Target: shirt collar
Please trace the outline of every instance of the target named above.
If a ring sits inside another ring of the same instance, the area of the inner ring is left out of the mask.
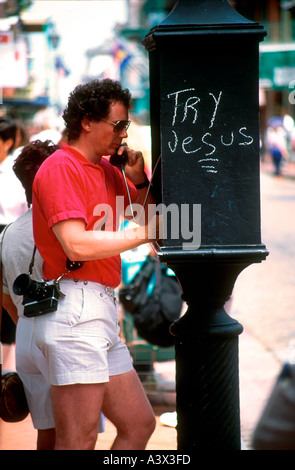
[[[99,168],[100,166],[100,164],[95,164],[91,162],[82,154],[77,150],[72,147],[66,143],[65,142],[61,142],[61,148],[66,151],[70,153],[81,161],[84,165],[88,165],[93,167],[95,168]],[[101,162],[104,160],[102,157]]]

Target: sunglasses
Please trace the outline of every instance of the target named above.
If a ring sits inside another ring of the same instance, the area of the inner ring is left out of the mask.
[[[113,122],[103,118],[100,119],[102,120],[112,125],[113,125],[113,129],[114,133],[119,133],[125,130],[127,131],[131,123],[131,121],[129,120],[120,120],[116,122]]]

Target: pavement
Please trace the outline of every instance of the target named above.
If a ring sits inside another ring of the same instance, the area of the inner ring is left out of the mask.
[[[163,426],[160,422],[160,417],[163,413],[175,411],[175,402],[176,398],[175,391],[175,361],[168,361],[161,363],[155,363],[155,374],[158,378],[158,382],[157,391],[150,381],[147,385],[148,390],[147,393],[154,410],[157,422],[156,429],[147,446],[147,450],[177,450],[176,437],[176,429],[173,427]],[[36,444],[37,432],[33,427],[30,415],[24,421],[17,423],[7,423],[0,420],[0,450],[35,450]],[[116,435],[115,427],[107,420],[105,432],[98,435],[96,450],[109,450]]]
[[[239,339],[240,402],[242,450],[251,450],[251,436],[276,378],[282,365],[269,349],[263,345],[261,341],[245,328]],[[157,422],[156,429],[147,446],[147,450],[177,450],[177,433],[174,427],[164,426],[160,421],[160,417],[163,413],[175,411],[175,361],[155,363],[154,367],[158,385],[146,392],[152,404],[156,417]],[[36,431],[33,426],[29,415],[25,420],[19,423],[5,423],[0,420],[0,450],[36,450]],[[96,446],[96,450],[109,450],[116,434],[113,424],[107,421],[105,432],[99,435]],[[295,179],[295,162],[289,162],[283,169],[283,177]],[[273,174],[272,162],[267,157],[261,163],[262,172]]]
[[[239,338],[240,386],[241,433],[242,439],[242,450],[251,450],[251,435],[276,377],[280,369],[280,364],[269,351],[265,349],[257,339],[245,329]],[[156,391],[147,392],[155,413],[157,422],[156,429],[147,446],[147,450],[177,450],[177,433],[174,427],[163,426],[160,421],[160,417],[163,413],[175,411],[175,389],[174,385],[175,369],[175,361],[155,363],[156,374],[160,379],[160,384]],[[24,421],[17,423],[10,423],[0,422],[0,450],[35,450],[37,433],[32,424],[30,415]],[[114,426],[107,420],[105,433],[99,434],[95,450],[109,450],[116,435]],[[168,383],[168,388],[164,385]]]

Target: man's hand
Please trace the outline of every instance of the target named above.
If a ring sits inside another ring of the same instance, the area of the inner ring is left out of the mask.
[[[122,148],[122,153],[125,151],[128,157],[128,160],[124,167],[126,176],[134,184],[140,184],[144,182],[146,178],[144,171],[144,160],[142,152],[131,149],[127,147],[119,147],[118,154]]]

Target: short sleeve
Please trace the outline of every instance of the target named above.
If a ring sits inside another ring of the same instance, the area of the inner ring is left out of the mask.
[[[80,218],[84,219],[87,225],[87,212],[84,200],[84,196],[85,190],[83,182],[79,175],[78,169],[65,162],[55,162],[40,168],[34,182],[34,198],[37,199],[40,208],[41,206],[49,226],[50,227],[63,220],[71,218]]]

